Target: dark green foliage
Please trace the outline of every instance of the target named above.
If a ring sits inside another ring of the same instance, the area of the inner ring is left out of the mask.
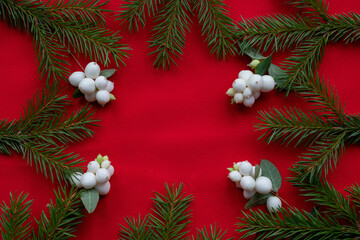
[[[190,223],[191,214],[188,209],[194,198],[190,195],[185,195],[183,192],[183,184],[169,186],[168,184],[165,184],[165,194],[162,194],[155,192],[155,198],[153,198],[154,206],[151,213],[142,218],[139,215],[138,219],[128,217],[124,218],[128,226],[120,225],[119,239],[126,240],[156,240],[160,239],[165,240],[172,240],[189,239],[186,235],[189,233],[186,229]],[[201,240],[222,240],[225,233],[219,228],[215,225],[215,227],[210,226],[210,234],[205,227],[204,230],[198,230],[196,237],[192,237],[192,239]]]
[[[30,33],[34,36],[34,45],[37,51],[37,55],[41,77],[46,79],[48,83],[51,79],[56,82],[61,79],[66,80],[69,74],[68,63],[66,60],[68,49],[73,49],[76,53],[81,53],[95,61],[101,61],[106,67],[110,62],[111,56],[115,63],[119,67],[120,63],[124,64],[123,60],[128,56],[126,50],[130,49],[125,45],[119,43],[121,38],[117,32],[114,33],[105,27],[104,13],[108,11],[101,8],[108,2],[101,3],[97,0],[57,0],[51,3],[32,0],[28,1],[18,0],[19,1],[4,0],[0,2],[0,20],[4,21],[8,24]]]
[[[54,240],[67,239],[74,236],[73,233],[83,216],[80,198],[80,192],[74,188],[69,189],[63,188],[59,188],[58,191],[54,191],[55,195],[55,203],[52,202],[48,205],[49,209],[49,217],[43,212],[39,221],[37,219],[38,229],[36,232],[33,228],[31,233],[30,208],[33,201],[27,201],[28,194],[10,194],[10,204],[8,205],[4,202],[0,207],[2,212],[0,220],[2,237],[3,240],[24,239],[36,239],[49,239]]]
[[[232,19],[228,17],[228,12],[225,5],[222,0],[172,0],[168,1],[150,0],[135,0],[129,1],[122,5],[118,15],[118,20],[131,32],[135,32],[139,30],[139,26],[145,27],[146,17],[155,16],[155,25],[152,30],[153,34],[149,43],[149,47],[156,49],[150,53],[157,55],[154,63],[154,67],[168,69],[171,64],[176,64],[174,57],[180,58],[183,53],[183,49],[185,46],[185,36],[188,31],[191,22],[190,15],[197,15],[202,32],[211,54],[215,53],[219,59],[227,56],[236,54],[237,50],[235,46],[237,28]]]
[[[67,180],[71,173],[74,172],[76,166],[84,162],[75,153],[65,153],[64,151],[69,143],[80,141],[93,135],[93,131],[88,127],[95,126],[97,120],[91,119],[93,112],[88,105],[68,114],[65,107],[72,103],[59,91],[57,85],[45,87],[41,94],[38,92],[33,99],[29,101],[25,109],[24,113],[19,120],[10,122],[0,121],[0,153],[11,155],[11,149],[22,155],[28,160],[29,164],[34,164],[37,170],[43,173],[53,181],[55,177],[59,180]]]

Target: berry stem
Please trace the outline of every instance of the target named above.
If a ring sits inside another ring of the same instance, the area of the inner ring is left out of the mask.
[[[292,206],[285,201],[278,193],[279,192],[276,192],[272,190],[271,193],[273,195],[277,197],[283,202],[290,208],[292,209]]]
[[[71,50],[64,45],[63,46],[68,52],[71,56],[76,62],[80,67],[81,68],[84,73],[85,71],[83,67],[78,60],[71,51]]]

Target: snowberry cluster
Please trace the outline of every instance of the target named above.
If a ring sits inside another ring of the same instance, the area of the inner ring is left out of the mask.
[[[236,183],[236,188],[243,188],[243,194],[244,198],[248,200],[253,197],[256,193],[263,194],[267,194],[271,192],[272,188],[272,181],[267,177],[261,176],[262,172],[261,167],[257,177],[255,170],[256,167],[254,166],[246,160],[241,162],[235,163],[234,162],[233,171],[230,172],[228,176],[230,180]],[[277,211],[281,206],[281,201],[278,197],[272,196],[267,199],[267,208],[271,211]]]
[[[72,174],[71,178],[74,185],[79,188],[91,189],[94,188],[98,191],[100,195],[105,195],[109,193],[110,189],[110,184],[109,180],[114,173],[114,168],[108,158],[108,156],[101,156],[100,153],[94,161],[90,161],[87,167],[87,173],[76,172]]]
[[[247,107],[251,107],[255,102],[255,100],[259,98],[261,92],[268,92],[274,89],[275,85],[274,78],[269,75],[263,75],[263,76],[256,74],[249,70],[243,70],[239,72],[238,77],[233,83],[232,86],[226,93],[229,97],[232,97],[234,102],[238,104],[242,103]]]
[[[72,73],[69,77],[69,81],[74,87],[78,87],[81,92],[85,95],[85,99],[89,102],[97,101],[101,105],[103,106],[111,100],[115,99],[113,95],[109,93],[114,89],[114,82],[110,81],[105,77],[100,75],[100,66],[95,62],[91,62],[85,67],[85,72],[77,71]]]

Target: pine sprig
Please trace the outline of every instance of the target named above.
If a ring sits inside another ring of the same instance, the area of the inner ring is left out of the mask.
[[[317,17],[319,14],[323,20],[327,21],[328,19],[328,15],[327,11],[328,9],[328,5],[325,0],[291,0],[287,3],[291,4],[300,9],[304,9],[306,11],[304,12],[310,14],[314,17]]]
[[[30,233],[31,228],[29,220],[31,213],[30,206],[31,208],[32,201],[26,201],[28,194],[22,194],[24,193],[17,194],[15,191],[15,194],[10,193],[10,202],[8,206],[4,201],[0,206],[1,211],[2,213],[0,219],[1,227],[2,227],[1,231],[1,235],[3,240],[14,240],[12,239],[22,240],[29,239]]]
[[[183,49],[185,45],[185,35],[189,30],[189,25],[191,22],[188,12],[191,12],[190,5],[188,0],[170,0],[165,3],[160,10],[156,18],[155,22],[157,23],[153,29],[153,33],[149,43],[149,48],[155,48],[155,50],[149,54],[156,54],[156,58],[154,62],[154,67],[158,68],[169,69],[171,64],[176,64],[174,57],[180,57],[183,53]]]
[[[151,213],[141,219],[140,214],[138,219],[128,217],[124,218],[128,226],[120,225],[119,239],[124,240],[156,240],[160,239],[165,240],[195,239],[200,240],[222,240],[226,231],[224,231],[215,224],[215,227],[210,226],[210,234],[206,228],[197,231],[197,235],[191,238],[186,236],[189,232],[185,230],[190,223],[191,214],[188,209],[193,199],[192,195],[186,195],[183,192],[183,184],[169,186],[168,184],[165,184],[165,193],[162,194],[155,192],[155,198],[153,198],[154,207]]]
[[[184,235],[185,235],[189,232],[184,230],[188,225],[190,223],[191,213],[187,210],[193,198],[191,195],[187,196],[182,192],[183,188],[183,184],[180,184],[177,188],[175,185],[169,186],[165,183],[165,188],[166,190],[164,195],[159,193],[155,192],[155,198],[152,199],[154,203],[153,213],[149,214],[149,218],[151,222],[152,227],[151,228],[152,233],[155,239],[174,240],[182,239]]]
[[[237,26],[228,15],[225,5],[222,0],[172,0],[168,1],[150,0],[135,0],[128,1],[120,7],[121,9],[117,15],[121,25],[125,26],[130,32],[138,31],[140,26],[144,27],[146,22],[146,17],[154,16],[156,25],[152,30],[153,34],[150,40],[149,48],[156,48],[151,54],[156,54],[156,58],[153,65],[158,68],[168,69],[172,63],[176,65],[175,58],[180,58],[183,53],[183,49],[185,46],[185,38],[191,23],[190,15],[197,15],[201,26],[202,34],[210,50],[211,54],[215,53],[219,59],[224,58],[229,55],[234,55],[237,51],[235,44],[237,37]]]
[[[93,135],[93,131],[88,127],[95,126],[96,120],[91,118],[94,113],[89,106],[83,107],[69,114],[64,108],[71,103],[65,97],[61,95],[61,90],[56,86],[46,86],[42,94],[37,93],[33,99],[29,101],[22,117],[17,121],[10,122],[2,121],[0,127],[0,152],[7,154],[11,154],[12,149],[27,159],[29,164],[34,164],[37,170],[41,172],[47,177],[54,181],[55,177],[59,180],[63,180],[67,181],[69,176],[74,172],[74,168],[83,162],[75,153],[65,153],[68,144],[73,142],[82,140]]]
[[[219,0],[197,0],[194,8],[198,11],[198,17],[202,32],[202,36],[206,36],[205,40],[207,43],[211,54],[216,53],[218,59],[225,59],[229,55],[235,55],[237,51],[235,44],[236,40],[234,34],[237,28],[233,21],[228,15],[229,14],[225,7],[227,6],[221,1]]]
[[[315,208],[315,214],[297,209],[288,209],[282,208],[277,212],[268,214],[263,212],[260,210],[256,211],[250,210],[250,214],[243,213],[244,216],[237,225],[239,227],[236,231],[243,234],[241,239],[246,239],[253,235],[260,239],[292,239],[296,240],[305,239],[311,239],[315,240],[320,239],[355,239],[360,236],[360,231],[349,226],[342,224],[330,215],[320,214]]]
[[[192,239],[195,240],[223,240],[227,230],[223,231],[215,224],[215,226],[210,225],[210,234],[205,226],[203,229],[198,229],[196,237],[196,239],[193,235]],[[229,238],[228,240],[230,240]]]
[[[121,24],[125,26],[130,32],[135,32],[139,31],[139,25],[144,28],[146,21],[146,11],[148,15],[148,17],[154,16],[158,9],[158,5],[160,4],[160,0],[134,0],[132,1],[127,1],[120,7],[121,9],[117,15],[116,14],[117,18],[116,20],[122,20]]]
[[[33,229],[32,233],[33,239],[55,239],[67,239],[71,237],[75,237],[72,233],[75,231],[78,224],[81,223],[81,218],[85,216],[82,210],[82,203],[80,197],[80,191],[74,188],[69,189],[61,188],[54,192],[56,197],[55,202],[50,201],[49,208],[49,218],[44,211],[42,212],[40,220],[36,220],[39,227],[37,235]]]

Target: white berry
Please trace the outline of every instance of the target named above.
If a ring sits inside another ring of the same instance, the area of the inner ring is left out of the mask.
[[[97,183],[96,181],[95,174],[91,172],[87,172],[83,174],[80,180],[81,185],[86,189],[90,189],[94,187],[95,187],[96,183]]]
[[[114,173],[114,168],[111,164],[107,170],[108,170],[110,174],[110,178]]]
[[[251,163],[248,162],[248,161],[244,161],[240,163],[239,166],[239,171],[241,175],[248,176],[250,175],[252,171],[252,167]]]
[[[111,163],[109,160],[104,160],[101,164],[101,168],[109,169],[108,168],[110,167]]]
[[[262,75],[263,84],[261,90],[261,92],[268,92],[274,89],[275,85],[275,82],[272,76],[268,75],[264,75],[263,77]]]
[[[243,102],[244,106],[249,107],[253,107],[251,106],[255,103],[255,99],[254,96],[252,96],[248,98],[245,98]]]
[[[281,207],[282,205],[281,201],[278,197],[274,196],[272,196],[267,199],[267,207],[270,212],[278,211]]]
[[[241,178],[242,178],[240,173],[237,171],[233,171],[229,173],[228,177],[229,177],[231,181],[236,182],[240,182]]]
[[[81,188],[82,187],[80,182],[81,176],[82,178],[83,173],[79,172],[75,172],[71,174],[71,176],[72,184],[76,186],[77,188]]]
[[[243,102],[244,98],[242,93],[237,93],[234,95],[234,99],[235,103],[239,104]]]
[[[96,78],[95,81],[95,85],[97,89],[101,90],[105,90],[108,82],[107,78],[103,76],[100,76]]]
[[[90,161],[87,167],[88,169],[87,171],[89,172],[96,173],[98,169],[99,171],[100,167],[100,164],[96,161]]]
[[[78,85],[80,91],[84,94],[90,94],[94,92],[95,92],[96,88],[95,87],[95,81],[93,79],[89,78],[85,78],[79,83],[79,87]]]
[[[257,91],[253,92],[253,95],[255,99],[258,99],[260,97],[261,93],[260,91]]]
[[[104,183],[110,180],[110,174],[108,170],[104,168],[101,168],[97,170],[96,175],[96,181],[99,183]]]
[[[248,79],[254,74],[249,70],[243,70],[239,72],[238,77],[239,78],[246,80],[244,81],[248,81]]]
[[[253,191],[255,188],[255,182],[254,178],[253,178],[250,176],[245,176],[241,178],[241,183],[240,181],[241,186],[244,190]]]
[[[113,91],[114,87],[114,82],[110,81],[109,80],[105,89],[105,91],[106,89],[109,93]]]
[[[90,78],[95,79],[99,76],[100,72],[100,66],[95,62],[90,62],[85,68],[85,73],[86,77]]]
[[[99,193],[101,195],[105,195],[109,193],[110,189],[111,186],[109,181],[102,183],[97,183],[95,187],[95,188]]]
[[[272,184],[271,180],[267,177],[261,176],[256,179],[256,184],[255,189],[258,193],[262,194],[266,194],[270,192],[272,188]]]
[[[255,195],[256,191],[253,190],[253,191],[244,190],[243,193],[244,198],[248,200],[249,199]]]
[[[233,83],[232,85],[234,90],[237,92],[243,92],[246,87],[246,81],[244,79],[238,78],[240,79],[236,79]]]
[[[77,87],[78,87],[78,86],[81,81],[81,80],[85,78],[85,73],[80,71],[75,71],[77,72],[73,72],[69,77],[69,81],[72,86]]]
[[[251,175],[254,179],[255,177],[255,166],[253,166],[252,169]],[[258,177],[260,177],[262,173],[261,167],[259,173]]]
[[[96,94],[96,99],[98,103],[102,106],[103,106],[110,101],[110,93],[106,90],[99,90]]]
[[[88,94],[83,95],[85,96],[86,101],[91,102],[97,101],[96,100],[96,92],[92,92],[94,93]]]
[[[244,98],[248,98],[252,96],[253,92],[252,91],[249,87],[246,87],[243,92],[243,94]]]
[[[233,88],[229,88],[226,93],[229,97],[234,97],[235,93],[236,93],[234,89]]]
[[[256,91],[260,91],[261,87],[262,89],[263,81],[261,75],[255,74],[254,74],[249,78],[248,82],[248,86],[251,90],[255,92]]]

